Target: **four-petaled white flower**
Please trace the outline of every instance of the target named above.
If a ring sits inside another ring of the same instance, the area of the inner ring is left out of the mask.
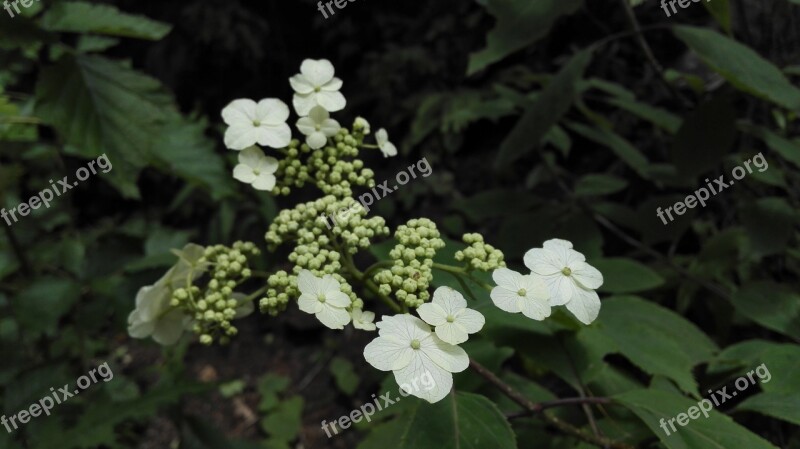
[[[446,343],[437,337],[423,321],[409,314],[403,314],[383,318],[377,325],[380,335],[367,345],[364,350],[365,359],[374,367],[383,371],[392,371],[397,382],[403,389],[413,395],[432,403],[442,400],[451,390],[453,383],[452,373],[464,371],[469,366],[469,359],[465,351],[460,347]],[[433,379],[434,385],[428,389],[410,388],[411,384],[429,374]]]
[[[222,118],[229,127],[226,132],[224,138],[225,144],[229,149],[240,150],[250,147],[256,144],[274,148],[283,148],[289,145],[291,138],[291,130],[286,122],[289,116],[289,108],[284,102],[278,99],[264,99],[258,102],[248,99],[236,99],[222,110]]]
[[[544,242],[543,248],[535,248],[528,251],[524,256],[524,263],[533,273],[542,277],[550,292],[550,305],[563,305],[581,321],[585,324],[590,324],[598,316],[601,305],[598,295],[594,290],[600,287],[603,282],[603,276],[599,271],[585,262],[585,257],[580,253],[572,249],[573,245],[568,240],[552,239]]]
[[[276,183],[275,173],[279,166],[277,159],[267,156],[257,147],[253,146],[244,150],[239,154],[238,159],[240,163],[234,168],[233,174],[234,178],[244,183],[251,184],[256,190],[271,191],[275,187]]]
[[[172,345],[178,341],[192,319],[187,316],[179,309],[172,307],[170,303],[173,291],[179,288],[185,288],[188,282],[192,282],[206,271],[207,263],[201,263],[200,259],[204,254],[204,248],[195,244],[188,244],[180,251],[175,251],[180,259],[172,268],[153,285],[142,287],[138,292],[136,298],[136,307],[130,314],[128,318],[128,331],[132,338],[142,339],[151,337],[158,343],[162,345]]]
[[[493,271],[492,276],[497,286],[493,288],[490,294],[493,303],[502,310],[511,313],[517,313],[522,312],[526,317],[540,321],[550,316],[551,312],[551,307],[548,301],[550,294],[547,287],[538,275],[524,275],[506,268],[499,268]]]
[[[373,331],[376,329],[376,325],[374,323],[375,316],[374,312],[368,311],[365,312],[361,309],[353,309],[351,313],[353,324],[353,326],[357,329],[368,331]]]
[[[351,320],[350,313],[345,309],[351,305],[351,300],[349,296],[341,291],[340,283],[329,274],[321,278],[314,276],[309,270],[302,270],[297,277],[298,288],[301,294],[298,301],[299,308],[304,312],[315,315],[320,322],[331,329],[343,329]]]
[[[331,112],[335,112],[344,109],[346,102],[344,97],[339,91],[343,84],[341,79],[334,77],[335,70],[330,61],[325,59],[317,60],[306,59],[301,64],[300,73],[290,78],[290,83],[295,92],[293,99],[293,104],[298,115],[303,116],[308,115],[312,108],[318,105]]]
[[[388,132],[383,127],[377,131],[375,136],[376,138],[377,144],[383,154],[385,158],[388,157],[392,157],[397,155],[397,149],[395,145],[390,142],[388,136]]]
[[[303,117],[298,120],[297,126],[301,133],[307,136],[306,142],[311,149],[318,149],[324,147],[329,137],[335,136],[341,128],[340,124],[335,120],[330,118],[329,112],[321,106],[316,106],[311,109],[308,117]]]
[[[420,317],[428,324],[435,327],[435,333],[442,341],[455,345],[468,341],[468,335],[480,331],[485,323],[485,319],[482,314],[472,309],[467,308],[467,302],[459,292],[449,287],[439,287],[434,292],[432,302],[422,304],[417,310]]]

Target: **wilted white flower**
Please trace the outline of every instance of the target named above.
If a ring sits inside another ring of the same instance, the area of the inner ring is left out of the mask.
[[[375,136],[376,138],[377,144],[383,154],[385,158],[390,157],[396,156],[398,152],[396,146],[389,141],[388,137],[388,133],[383,127],[377,131]]]
[[[301,133],[307,136],[306,142],[311,149],[318,149],[324,147],[329,137],[335,136],[341,128],[340,124],[335,120],[330,118],[329,112],[325,109],[319,106],[315,106],[311,110],[308,117],[303,117],[298,120],[297,126]]]
[[[357,329],[368,331],[373,331],[376,329],[376,325],[374,323],[375,315],[373,312],[369,311],[364,312],[362,309],[353,309],[351,313],[353,324],[353,326]]]
[[[551,312],[551,307],[548,301],[550,294],[542,279],[535,275],[523,275],[507,268],[500,268],[493,271],[492,276],[497,286],[492,289],[490,296],[494,304],[502,310],[511,313],[522,313],[527,317],[540,321],[550,316]]]
[[[563,305],[581,321],[585,324],[590,324],[598,316],[601,305],[598,295],[594,290],[600,287],[603,282],[603,276],[598,270],[586,263],[584,255],[572,249],[572,243],[565,240],[553,239],[545,242],[542,248],[535,248],[528,251],[524,256],[524,263],[533,273],[542,277],[550,292],[550,299],[551,305]]]
[[[485,323],[485,319],[482,314],[472,309],[467,308],[467,302],[459,292],[449,287],[439,287],[434,292],[432,302],[422,304],[417,310],[420,317],[428,324],[435,327],[435,332],[438,337],[445,342],[455,345],[468,341],[468,334],[473,334],[479,331]]]
[[[331,112],[335,112],[344,109],[346,102],[344,97],[339,91],[343,84],[341,79],[334,77],[335,70],[330,61],[325,59],[317,60],[305,59],[301,65],[300,73],[290,78],[290,83],[295,92],[293,99],[293,104],[298,115],[303,116],[308,115],[311,109],[318,105]]]
[[[298,288],[301,294],[298,301],[299,308],[304,312],[315,315],[320,322],[331,329],[343,329],[351,320],[350,313],[345,309],[351,305],[351,298],[341,291],[340,283],[329,274],[321,278],[315,276],[308,270],[302,270],[297,277]]]
[[[162,345],[171,345],[177,342],[191,320],[180,309],[174,308],[170,304],[173,291],[182,288],[202,275],[207,270],[207,263],[199,262],[204,254],[204,248],[195,244],[187,244],[182,251],[175,252],[180,258],[177,264],[168,270],[166,274],[153,285],[142,287],[138,292],[136,298],[136,307],[128,317],[128,331],[131,337],[141,339],[151,337],[158,343]]]
[[[274,148],[283,148],[289,145],[291,138],[291,130],[286,122],[289,116],[289,107],[279,99],[264,99],[258,102],[248,99],[236,99],[223,109],[222,116],[225,123],[229,126],[224,136],[225,144],[229,149],[240,150],[250,147],[256,144]]]
[[[399,386],[409,385],[426,375],[432,377],[434,385],[428,389],[404,389],[413,395],[432,403],[442,400],[451,390],[453,383],[452,373],[464,371],[469,366],[469,359],[465,351],[460,347],[446,343],[439,339],[422,320],[408,314],[403,314],[383,318],[377,325],[380,335],[367,345],[364,350],[365,359],[374,367],[383,371],[392,371]]]
[[[239,154],[238,159],[240,163],[234,168],[233,174],[234,178],[244,183],[251,184],[255,189],[265,191],[270,191],[276,186],[276,180],[275,173],[279,166],[277,159],[267,156],[258,148],[254,146],[244,150]]]

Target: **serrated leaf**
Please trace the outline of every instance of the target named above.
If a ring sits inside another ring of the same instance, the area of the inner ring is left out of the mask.
[[[159,40],[166,36],[171,30],[171,25],[142,16],[125,13],[113,6],[109,5],[76,1],[74,2],[58,2],[48,8],[41,21],[42,27],[47,30],[61,32],[92,33],[151,40]]]
[[[692,49],[707,64],[735,87],[743,91],[794,111],[800,111],[800,89],[792,85],[782,72],[770,62],[763,58],[752,49],[710,29],[687,26],[675,26],[674,31],[676,36]]]

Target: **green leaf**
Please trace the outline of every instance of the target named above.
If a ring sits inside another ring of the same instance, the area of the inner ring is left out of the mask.
[[[614,293],[627,293],[645,291],[658,287],[664,283],[664,279],[654,271],[638,262],[630,259],[620,258],[608,258],[593,261],[590,263],[594,266],[603,274],[604,280],[604,284],[597,290]]]
[[[605,100],[610,104],[622,109],[626,110],[632,114],[650,122],[662,129],[672,134],[676,133],[680,127],[682,122],[681,118],[664,109],[658,108],[645,103],[639,102],[634,99],[621,98],[620,97]]]
[[[353,368],[353,364],[348,360],[341,357],[335,357],[331,360],[330,367],[330,371],[333,376],[339,390],[348,395],[352,396],[358,387],[359,379]]]
[[[715,96],[710,100],[703,103],[685,117],[682,125],[674,139],[671,151],[671,159],[681,175],[693,177],[719,166],[723,158],[731,149],[736,137],[735,115],[734,108],[729,96],[723,93]]]
[[[483,396],[459,391],[451,394],[433,405],[418,399],[413,407],[402,418],[406,424],[404,432],[394,446],[397,449],[435,448],[440,449],[512,449],[517,447],[514,433],[507,421],[496,405]]]
[[[219,386],[219,391],[221,395],[225,398],[230,398],[237,395],[241,394],[245,390],[246,386],[245,382],[241,380],[235,380],[223,384]]]
[[[538,146],[553,126],[557,124],[562,117],[570,108],[576,96],[578,84],[582,78],[585,70],[591,60],[592,50],[583,50],[572,58],[553,78],[543,90],[536,100],[526,111],[509,134],[502,143],[495,161],[495,168],[499,169],[509,165]]]
[[[582,0],[541,0],[537,1],[521,0],[479,0],[497,20],[495,28],[491,30],[487,36],[487,44],[486,48],[471,55],[469,63],[468,74],[473,74],[546,36],[556,20],[565,15],[572,14],[582,6]]]
[[[666,391],[651,389],[640,389],[616,395],[614,399],[634,412],[652,431],[668,449],[729,449],[736,448],[759,449],[778,449],[770,443],[734,421],[729,417],[712,409],[707,418],[701,413],[698,419],[690,420],[686,426],[682,427],[673,419],[680,413],[686,414],[689,407],[698,406],[696,402]],[[665,424],[671,435],[667,435],[660,425],[662,419],[666,421],[672,419],[678,432],[673,432],[669,423]]]
[[[261,396],[261,400],[258,409],[263,413],[265,413],[273,410],[279,403],[278,394],[282,392],[288,387],[290,380],[286,377],[271,373],[268,373],[259,380],[258,386],[258,390]]]
[[[775,393],[762,393],[749,398],[737,406],[736,411],[752,411],[760,413],[766,416],[772,417],[783,420],[796,425],[800,425],[800,392],[791,394]]]
[[[628,183],[626,180],[611,175],[599,174],[588,174],[579,179],[574,188],[575,195],[586,197],[607,195],[615,193],[627,187]]]
[[[800,341],[800,295],[796,294],[796,289],[770,281],[752,282],[745,285],[733,295],[732,302],[738,312],[767,328],[776,331]]]
[[[725,32],[730,35],[732,32],[732,27],[731,14],[729,0],[716,0],[709,2],[707,1],[702,3],[720,25]]]
[[[736,377],[742,376],[743,372],[753,370],[755,366],[759,365],[756,371],[761,381],[760,386],[763,392],[792,394],[800,392],[800,376],[777,374],[781,373],[797,373],[800,368],[800,345],[792,344],[782,344],[758,340],[748,340],[728,347],[709,364],[708,370],[709,374],[718,374],[722,372],[733,372]]]
[[[53,4],[43,16],[41,22],[44,29],[51,31],[63,32],[92,33],[151,40],[160,40],[170,32],[171,26],[165,23],[156,21],[143,16],[129,14],[122,12],[114,6],[75,1],[77,2],[61,2]]]
[[[797,167],[800,167],[800,144],[794,141],[785,138],[777,134],[766,128],[748,123],[746,124],[740,124],[739,128],[743,131],[761,140],[773,151],[778,154],[783,158],[792,163]]]
[[[595,354],[595,358],[602,358],[605,353],[620,353],[644,371],[652,375],[662,375],[672,380],[684,391],[698,395],[697,384],[693,375],[693,367],[710,359],[717,350],[716,344],[693,324],[674,312],[661,306],[634,296],[620,296],[603,300],[599,317],[593,326],[581,328],[581,341],[596,342],[599,354]]]
[[[578,123],[572,122],[567,124],[567,127],[584,137],[608,148],[620,159],[632,168],[644,179],[649,179],[648,167],[649,162],[643,154],[627,140],[611,130],[599,127],[592,127]]]
[[[778,68],[750,48],[710,29],[687,26],[678,26],[674,28],[675,35],[699,55],[701,59],[735,87],[743,91],[794,111],[800,111],[800,90],[793,85]]]
[[[41,334],[52,336],[57,332],[59,321],[72,307],[78,300],[80,293],[80,286],[72,281],[54,278],[40,278],[31,286],[18,295],[12,302],[17,319],[22,326],[30,336],[37,336]]]
[[[752,254],[756,257],[761,257],[782,253],[793,234],[795,225],[797,221],[797,216],[793,207],[787,203],[786,199],[778,197],[768,197],[759,199],[752,203],[742,206],[739,216],[748,234]]]
[[[262,419],[260,424],[262,429],[270,435],[272,439],[287,442],[294,440],[302,427],[302,412],[304,402],[302,396],[294,396],[281,402],[275,410],[266,417]]]

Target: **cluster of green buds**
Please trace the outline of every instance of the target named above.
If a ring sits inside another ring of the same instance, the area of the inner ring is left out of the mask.
[[[390,252],[390,257],[393,261],[393,266],[389,269],[378,272],[374,277],[375,282],[379,284],[379,291],[385,295],[393,294],[407,306],[417,308],[430,298],[428,288],[433,278],[432,269],[436,252],[445,246],[445,242],[440,238],[440,234],[434,222],[426,218],[409,220],[405,225],[399,226],[395,233],[398,243]]]
[[[486,244],[482,235],[477,233],[467,233],[463,235],[462,240],[469,246],[463,250],[456,252],[455,259],[460,262],[466,261],[467,265],[467,269],[474,269],[488,272],[506,266],[503,253],[489,244]]]
[[[193,284],[173,291],[170,305],[183,308],[192,314],[194,319],[192,330],[199,335],[201,344],[210,345],[218,338],[220,343],[227,344],[230,338],[238,333],[237,328],[231,324],[232,320],[246,313],[248,308],[252,309],[251,303],[244,301],[244,295],[234,294],[234,289],[252,276],[248,263],[247,255],[257,256],[261,251],[251,242],[237,242],[231,247],[217,245],[206,248],[200,262],[208,267],[209,280],[205,292]]]
[[[358,159],[360,146],[368,129],[357,120],[352,134],[347,128],[341,128],[337,134],[331,138],[334,142],[321,149],[313,150],[305,143],[301,143],[297,140],[292,140],[287,148],[280,150],[286,156],[280,161],[276,176],[278,180],[274,193],[287,196],[293,187],[298,188],[302,187],[308,182],[313,182],[324,194],[342,198],[353,195],[352,186],[375,187],[374,173],[371,169],[365,168],[363,160]]]

